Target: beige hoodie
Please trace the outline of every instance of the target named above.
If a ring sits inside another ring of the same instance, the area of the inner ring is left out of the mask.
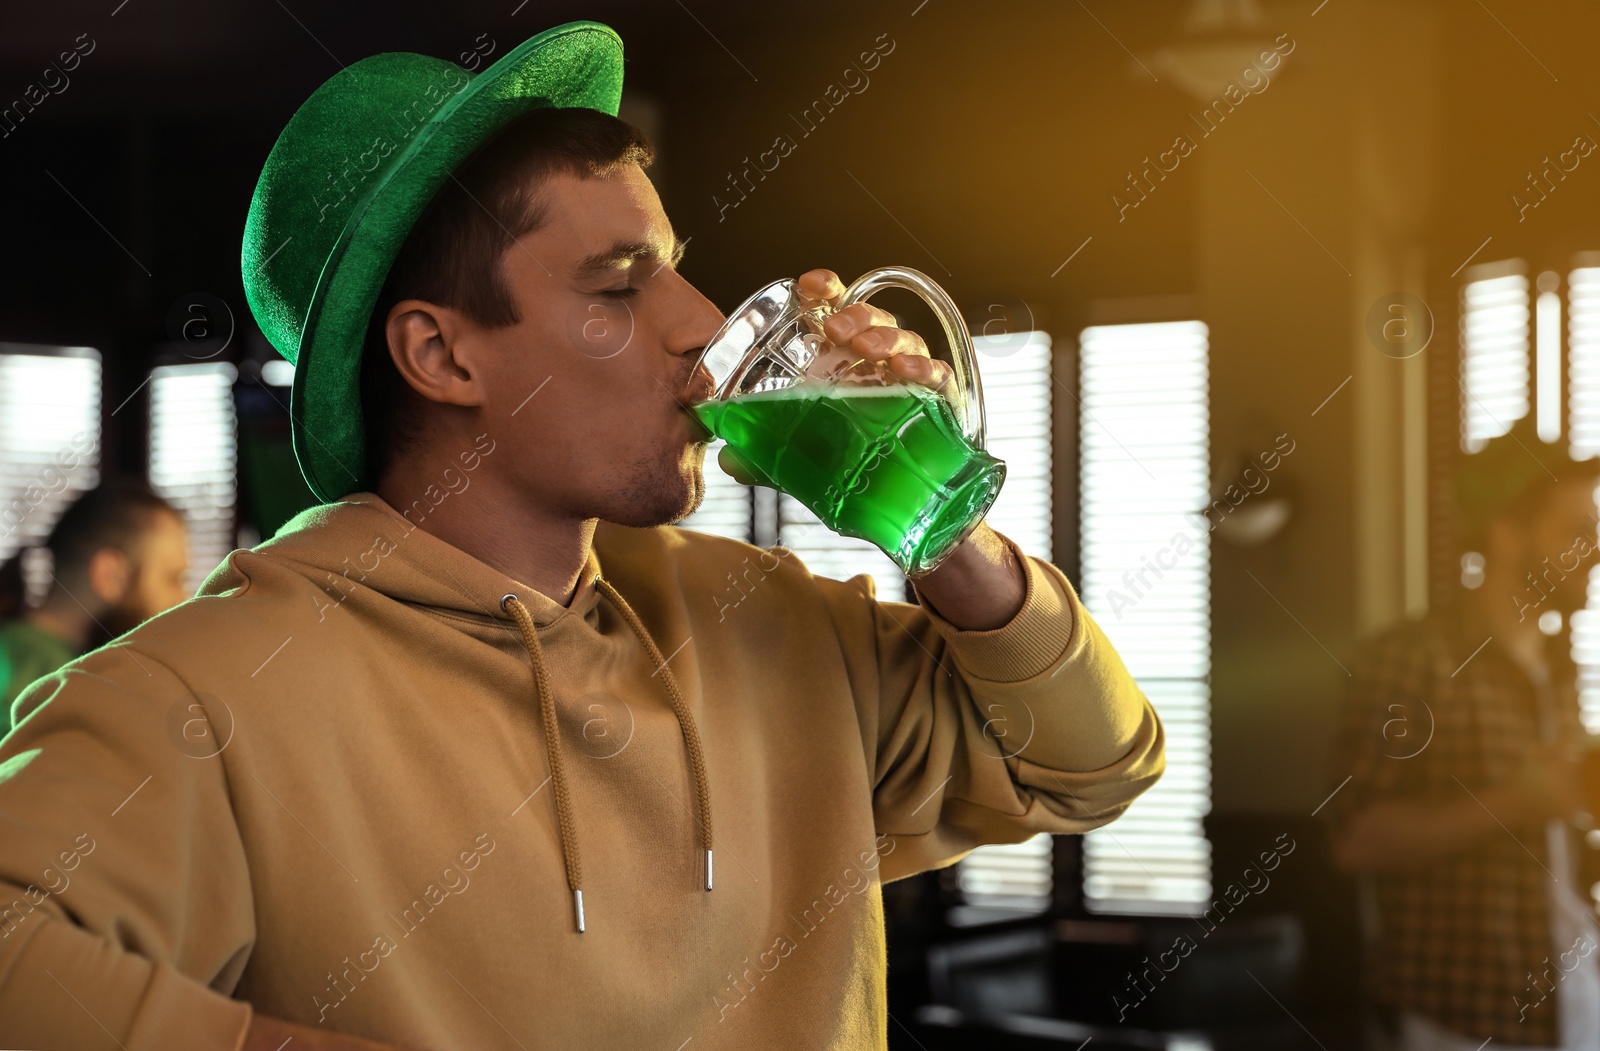
[[[673,527],[640,530],[601,524],[576,594],[566,608],[428,533],[426,500],[402,515],[372,493],[307,510],[264,545],[232,553],[195,598],[32,686],[16,702],[17,729],[0,744],[0,1047],[237,1049],[253,1010],[414,1049],[884,1048],[887,1028],[881,883],[954,862],[977,845],[1089,830],[1116,816],[1163,770],[1161,723],[1057,568],[1026,557],[1027,598],[1013,622],[993,631],[960,631],[921,605],[875,600],[871,580],[813,578],[796,556]]]

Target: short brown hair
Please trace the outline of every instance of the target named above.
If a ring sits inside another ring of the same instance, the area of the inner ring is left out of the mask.
[[[395,303],[415,298],[461,311],[478,324],[500,328],[520,321],[500,264],[504,253],[515,241],[539,229],[548,218],[548,206],[538,193],[546,178],[558,173],[601,178],[630,163],[646,169],[654,161],[654,148],[643,131],[616,117],[593,109],[543,107],[509,122],[460,166],[419,218],[392,266],[371,315],[362,354],[360,384],[368,478],[374,485],[395,454],[419,438],[420,399],[394,365],[387,344],[386,321]]]

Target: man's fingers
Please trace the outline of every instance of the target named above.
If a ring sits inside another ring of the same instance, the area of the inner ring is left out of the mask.
[[[831,341],[843,345],[855,336],[873,328],[893,329],[896,325],[896,318],[886,311],[867,303],[856,303],[830,316],[823,324],[824,333]]]
[[[904,380],[937,388],[953,375],[948,363],[931,358],[925,343],[917,333],[890,327],[874,327],[849,338],[844,345],[864,359],[873,362],[884,362],[891,372]]]
[[[889,367],[907,381],[917,383],[943,393],[954,377],[953,370],[948,363],[924,355],[902,354],[889,359]]]
[[[872,362],[886,362],[890,371],[901,379],[937,390],[945,390],[954,378],[949,364],[931,358],[921,335],[898,327],[894,314],[868,303],[856,303],[829,316],[823,324],[823,333],[831,343]],[[835,306],[845,287],[833,271],[817,268],[802,275],[797,284],[801,297],[809,303],[827,302]]]
[[[831,306],[836,306],[845,289],[844,284],[833,271],[825,269],[815,269],[805,273],[798,279],[797,286],[802,298],[809,306],[825,301]]]

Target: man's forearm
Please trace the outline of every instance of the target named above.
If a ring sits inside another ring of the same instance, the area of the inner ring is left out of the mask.
[[[1483,802],[1465,797],[1449,802],[1398,800],[1383,801],[1355,815],[1333,839],[1334,862],[1347,871],[1356,874],[1402,870],[1468,847],[1501,828],[1488,808],[1496,805],[1493,797]]]
[[[924,599],[946,620],[963,630],[990,630],[1004,626],[1021,610],[1026,594],[1026,577],[1013,552],[985,522],[980,522],[970,535],[934,570],[915,579],[916,587]]]

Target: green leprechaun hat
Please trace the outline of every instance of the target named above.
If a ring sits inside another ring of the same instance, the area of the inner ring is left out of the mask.
[[[310,488],[324,502],[370,487],[360,401],[360,359],[368,322],[388,272],[413,226],[438,190],[476,149],[514,118],[538,107],[583,107],[617,115],[623,76],[623,43],[611,27],[582,20],[550,29],[528,40],[476,75],[448,61],[411,53],[381,53],[346,67],[319,87],[293,116],[268,155],[245,224],[241,265],[247,301],[264,335],[283,357],[296,366],[291,396],[292,440],[297,461]]]

